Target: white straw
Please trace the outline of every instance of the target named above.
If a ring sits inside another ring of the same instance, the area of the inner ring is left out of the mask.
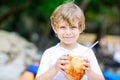
[[[92,49],[96,44],[98,44],[99,41],[96,41],[96,42],[88,48]]]
[[[98,44],[99,41],[96,41],[95,43],[90,46],[87,50],[83,51],[83,53],[85,53],[89,51],[91,49],[97,44]]]

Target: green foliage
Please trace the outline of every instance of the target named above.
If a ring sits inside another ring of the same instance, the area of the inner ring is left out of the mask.
[[[112,8],[102,5],[101,7],[100,5],[100,13],[106,16],[114,16],[115,14],[113,10],[112,9]]]
[[[98,26],[99,28],[103,28],[104,26],[104,31],[107,33],[115,34],[120,35],[119,27],[120,25],[120,19],[119,21],[120,13],[120,4],[119,6],[120,0],[2,0],[2,1],[0,0],[0,29],[2,29],[10,31],[15,31],[24,36],[28,38],[32,32],[38,32],[42,40],[42,36],[43,38],[47,38],[50,36],[53,36],[53,32],[52,35],[51,34],[51,26],[49,20],[50,17],[54,9],[59,5],[67,1],[75,1],[76,4],[80,6],[82,5],[84,10],[85,15],[87,24],[87,28],[86,32],[98,32],[97,30]],[[50,38],[51,39],[46,39],[49,41],[52,39]],[[42,43],[44,43],[45,42],[39,41]],[[87,3],[85,2],[88,1]],[[45,43],[47,43],[46,41]],[[102,33],[102,30],[101,31]]]
[[[12,0],[8,1],[10,0],[6,0],[4,1],[6,5],[13,6],[23,6],[24,4],[24,2],[25,4],[27,0]]]
[[[96,21],[97,20],[96,16],[98,16],[93,12],[95,11],[89,10],[86,12],[86,20],[89,21]]]
[[[36,9],[37,7],[36,11],[37,10],[39,14],[43,15],[44,17],[48,19],[55,8],[59,5],[63,3],[63,1],[61,0],[45,0],[41,2],[43,3],[42,4],[37,6]]]
[[[99,13],[100,1],[101,0],[90,0],[89,4],[88,5],[87,9],[90,10],[94,11],[95,13]]]

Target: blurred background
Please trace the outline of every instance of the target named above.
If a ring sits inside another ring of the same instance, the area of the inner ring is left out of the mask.
[[[67,0],[0,0],[0,72],[1,70],[0,76],[0,80],[19,80],[22,73],[26,68],[29,64],[32,64],[34,60],[41,60],[37,58],[40,57],[45,49],[56,44],[59,40],[56,38],[54,33],[51,28],[50,19],[51,14],[54,9],[59,5],[66,1]],[[106,80],[118,80],[116,79],[107,79],[108,76],[109,78],[109,75],[114,75],[114,77],[112,78],[116,77],[120,79],[120,27],[120,0],[75,0],[76,4],[81,7],[84,12],[86,19],[86,27],[85,31],[81,34],[79,40],[78,38],[78,42],[86,46],[90,46],[93,43],[98,40],[99,44],[94,47],[93,49],[97,58],[101,68],[106,77],[107,75]]]

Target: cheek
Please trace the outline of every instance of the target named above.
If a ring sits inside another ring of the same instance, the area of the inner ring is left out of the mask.
[[[80,33],[80,32],[81,31],[77,30],[73,32],[77,35],[81,34]]]
[[[79,37],[79,34],[76,34],[76,39],[80,38]]]
[[[62,30],[57,30],[57,34],[60,35],[64,34],[64,31]]]
[[[58,30],[57,33],[57,35],[59,38],[64,34],[63,31]]]
[[[76,31],[74,35],[75,36],[77,37],[75,38],[79,38],[80,32],[78,31]]]

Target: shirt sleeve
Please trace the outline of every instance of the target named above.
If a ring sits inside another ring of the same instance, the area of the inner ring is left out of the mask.
[[[90,66],[93,71],[98,74],[102,75],[102,72],[99,65],[96,57],[93,51],[91,50],[89,50],[88,54],[88,58],[90,62]]]
[[[49,58],[50,54],[49,56],[49,51],[46,50],[43,54],[42,57],[39,67],[37,73],[36,77],[37,77],[41,74],[45,73],[49,68],[50,66],[50,56]]]
[[[27,71],[33,73],[35,76],[37,72],[39,66],[34,64],[32,64],[28,66],[26,70]]]

